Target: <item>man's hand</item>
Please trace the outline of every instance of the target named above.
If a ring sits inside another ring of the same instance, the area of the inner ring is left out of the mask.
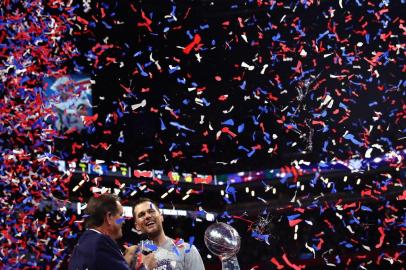
[[[126,262],[130,265],[131,262],[136,253],[136,251],[138,248],[138,246],[136,245],[130,246],[124,245],[125,250],[124,253],[124,257]]]
[[[156,267],[157,262],[155,258],[154,253],[150,253],[150,254],[142,256],[142,262],[146,268],[147,270],[151,270]]]

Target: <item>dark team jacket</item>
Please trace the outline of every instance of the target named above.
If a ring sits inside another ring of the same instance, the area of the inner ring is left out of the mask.
[[[117,244],[114,240],[107,236],[92,230],[86,230],[80,238],[72,254],[69,264],[69,270],[101,270],[106,269],[113,270],[130,270],[129,266],[126,262]]]

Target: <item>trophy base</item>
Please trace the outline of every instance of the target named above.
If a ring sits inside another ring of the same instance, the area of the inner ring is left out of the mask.
[[[235,254],[234,256],[233,256],[229,258],[223,258],[220,256],[219,256],[222,263],[222,270],[240,270],[240,269],[237,257]]]

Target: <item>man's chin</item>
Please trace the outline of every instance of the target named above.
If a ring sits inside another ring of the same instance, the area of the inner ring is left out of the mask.
[[[146,231],[146,235],[147,234],[149,238],[153,238],[159,235],[160,232],[159,229],[155,228],[154,229],[148,230]]]

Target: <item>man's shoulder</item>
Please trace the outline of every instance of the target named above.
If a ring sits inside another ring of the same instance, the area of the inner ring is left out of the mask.
[[[109,242],[111,241],[110,238],[102,234],[92,230],[86,230],[81,236],[79,240],[79,243],[83,245],[83,244],[88,245],[94,245],[101,242]]]
[[[192,244],[183,240],[182,238],[173,239],[168,237],[176,248],[184,253],[188,253],[193,250],[193,251],[197,251],[197,248]]]
[[[193,239],[189,242],[184,241],[184,240],[180,238],[178,239],[171,239],[173,243],[176,248],[174,249],[178,250],[177,256],[178,258],[182,258],[184,265],[184,269],[188,269],[205,270],[204,265],[200,254],[198,250],[195,245],[191,244],[193,243]]]
[[[97,232],[90,229],[89,229],[85,231],[84,231],[81,236],[80,238],[83,239],[97,239],[101,237],[102,235],[102,234]]]

